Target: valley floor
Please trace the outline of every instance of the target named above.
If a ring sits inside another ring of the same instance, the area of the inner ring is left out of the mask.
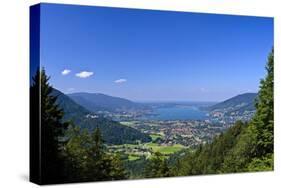
[[[161,153],[163,157],[167,158],[171,155],[185,149],[194,148],[199,145],[211,141],[213,137],[221,133],[225,128],[221,126],[216,126],[211,124],[207,121],[199,120],[179,120],[169,121],[151,120],[139,121],[136,120],[132,121],[123,121],[119,123],[139,130],[144,133],[149,134],[151,138],[151,142],[143,143],[137,140],[135,144],[112,145],[107,145],[108,152],[112,153],[116,153],[122,156],[121,158],[125,160],[134,161],[143,158],[148,159],[157,152]]]

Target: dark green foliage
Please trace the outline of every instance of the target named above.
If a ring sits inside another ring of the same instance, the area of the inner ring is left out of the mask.
[[[147,142],[151,141],[151,137],[147,134],[141,132],[131,127],[125,126],[121,124],[118,122],[110,120],[106,118],[101,117],[94,119],[89,118],[77,117],[74,122],[82,129],[86,129],[90,131],[90,132],[94,130],[97,126],[99,126],[103,136],[105,143],[110,144],[117,144],[136,143],[137,141],[138,140],[142,142]]]
[[[237,143],[233,147],[225,158],[222,170],[224,172],[243,172],[247,171],[247,165],[253,158],[252,154],[255,150],[256,140],[256,134],[255,134],[252,126],[251,125],[247,125],[247,127],[239,136]]]
[[[111,154],[107,154],[104,146],[99,128],[95,129],[95,131],[90,134],[87,130],[80,131],[78,127],[72,127],[68,132],[69,140],[65,148],[65,153],[67,157],[68,165],[66,168],[69,173],[68,182],[87,181],[115,180],[124,179],[126,178],[126,174],[120,159],[119,156]]]
[[[247,167],[248,169],[248,171],[268,171],[272,170],[274,165],[274,161],[273,154],[270,155],[270,154],[265,157],[259,158],[255,158],[249,163]]]
[[[274,104],[273,97],[273,90],[274,80],[273,82],[274,74],[273,64],[274,62],[274,54],[273,49],[272,51],[268,58],[268,62],[266,68],[267,74],[266,78],[261,80],[260,84],[260,88],[258,98],[256,105],[257,111],[256,115],[253,118],[252,125],[256,128],[257,138],[256,157],[263,157],[267,155],[269,153],[273,153],[273,141],[274,137],[273,132],[273,124],[274,126],[273,117]]]
[[[48,84],[49,77],[45,74],[45,70],[43,69],[40,71],[38,70],[34,78],[34,81],[30,91],[31,92],[31,96],[35,95],[39,91],[40,96],[41,110],[41,125],[36,125],[41,127],[40,131],[41,137],[41,167],[41,171],[42,183],[57,183],[64,179],[64,172],[63,174],[64,166],[64,158],[62,154],[62,151],[64,144],[63,140],[64,132],[68,125],[68,123],[62,121],[63,116],[63,112],[56,103],[56,97],[51,95],[52,91],[52,87]]]
[[[171,176],[170,169],[168,166],[168,163],[164,156],[161,153],[157,152],[151,157],[151,158],[148,162],[145,168],[145,177],[148,178],[166,177],[167,177]]]
[[[139,131],[133,128],[123,125],[118,122],[110,120],[111,119],[101,117],[98,115],[98,118],[87,117],[87,115],[96,115],[98,114],[93,113],[76,103],[69,97],[61,92],[55,89],[53,89],[52,95],[57,97],[57,104],[64,110],[65,114],[63,119],[68,121],[72,121],[75,125],[79,126],[81,130],[86,129],[91,132],[99,126],[104,139],[105,143],[110,144],[117,144],[134,143],[138,140],[142,142],[147,142],[151,141],[150,136]]]
[[[237,142],[240,134],[245,128],[245,124],[241,122],[237,122],[236,125],[228,129],[225,133],[218,136],[214,138],[213,142],[203,146],[199,146],[199,148],[193,152],[189,152],[180,160],[178,160],[172,170],[174,175],[188,175],[209,174],[220,173],[221,171],[224,160],[228,153]]]
[[[145,167],[146,167],[149,161],[150,160],[147,160],[145,156],[141,156],[139,159],[131,161],[130,160],[125,160],[124,162],[124,166],[130,178],[133,179],[144,178],[145,171]],[[126,158],[128,159],[128,157]]]
[[[57,104],[62,108],[64,112],[64,117],[62,118],[66,121],[71,120],[73,120],[74,117],[78,117],[80,116],[84,117],[85,115],[90,113],[91,112],[87,110],[83,107],[76,103],[70,98],[69,97],[58,90],[53,88],[51,95],[57,97],[57,99],[56,104]]]
[[[48,84],[49,78],[46,74],[43,68],[40,72],[38,69],[37,73],[33,79],[34,81],[30,89],[31,97],[40,96],[41,108],[41,125],[36,125],[41,127],[41,153],[41,165],[40,177],[43,179],[39,180],[41,184],[49,184],[67,182],[89,181],[104,180],[113,180],[126,178],[126,174],[118,155],[107,154],[103,142],[101,130],[98,127],[90,134],[88,130],[81,131],[76,125],[69,126],[71,123],[64,120],[64,113],[59,105],[67,99],[58,101],[56,99],[62,95],[58,95],[54,96],[54,93],[58,93]],[[80,113],[83,113],[83,107],[80,107],[70,101],[66,102],[72,104],[69,109],[81,110]]]
[[[274,136],[273,131],[273,102],[274,104],[273,95],[273,70],[274,56],[273,49],[268,58],[266,69],[267,73],[266,78],[261,80],[260,84],[260,88],[256,102],[256,112],[245,133],[240,136],[240,140],[232,150],[232,151],[225,161],[224,168],[227,172],[238,172],[252,170],[264,170],[273,169],[273,141]],[[268,163],[266,168],[258,166],[263,163],[261,161],[270,159],[272,163]],[[258,165],[255,169],[254,165]]]

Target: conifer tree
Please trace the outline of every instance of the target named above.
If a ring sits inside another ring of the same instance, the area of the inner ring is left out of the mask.
[[[92,143],[93,143],[92,147],[89,151],[90,162],[88,168],[88,178],[91,180],[108,180],[125,179],[126,175],[125,171],[119,157],[112,154],[107,154],[104,147],[103,142],[102,136],[99,127],[97,127],[91,136],[92,136]]]
[[[93,156],[97,158],[98,159],[100,159],[104,153],[103,152],[103,143],[104,141],[102,139],[101,132],[98,126],[93,133],[92,136],[94,144],[92,149],[93,153]]]
[[[48,83],[50,78],[46,75],[44,67],[40,72],[39,69],[33,79],[33,84],[31,87],[31,96],[35,96],[39,92],[41,121],[39,127],[40,125],[41,143],[41,165],[42,173],[41,177],[46,179],[42,179],[42,183],[54,183],[61,182],[64,177],[63,168],[64,170],[64,162],[62,153],[63,147],[64,142],[63,141],[64,132],[68,124],[62,122],[63,112],[56,103],[57,96],[51,96],[53,88]]]
[[[273,81],[274,75],[274,51],[272,48],[272,51],[268,57],[268,61],[266,67],[267,74],[265,79],[262,79],[260,83],[260,89],[258,94],[258,98],[256,104],[256,109],[257,111],[253,119],[252,124],[256,129],[257,137],[256,156],[256,157],[260,157],[273,153],[273,141],[274,137],[273,130],[274,124],[273,120],[274,108],[273,93],[274,79]]]
[[[103,144],[103,141],[100,129],[96,128],[93,133],[90,134],[86,129],[81,131],[78,127],[73,127],[68,130],[69,136],[69,140],[66,146],[66,152],[67,160],[69,164],[67,168],[70,173],[69,180],[74,182],[81,181],[95,181],[108,180],[125,179],[126,177],[125,169],[124,169],[119,157],[112,154],[106,153],[106,149]]]
[[[171,173],[166,160],[163,155],[159,152],[156,152],[149,161],[145,169],[145,177],[149,178],[162,177],[169,177]]]
[[[64,122],[63,117],[64,113],[57,103],[57,96],[54,96],[52,87],[49,83],[50,77],[47,76],[44,67],[40,72],[39,69],[33,79],[33,83],[30,89],[31,95],[29,96],[39,98],[40,100],[41,125],[36,125],[41,127],[37,130],[41,130],[41,165],[42,173],[41,175],[43,184],[66,182],[89,181],[102,180],[125,179],[126,178],[126,174],[119,157],[112,154],[106,154],[100,129],[98,128],[91,134],[86,130],[81,130],[74,125],[70,126],[70,122]]]

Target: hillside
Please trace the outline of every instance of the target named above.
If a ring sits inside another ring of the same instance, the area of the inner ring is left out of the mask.
[[[257,93],[246,93],[244,94],[238,95],[229,99],[214,105],[206,108],[206,110],[211,111],[209,112],[219,111],[223,112],[229,115],[231,113],[242,114],[246,111],[254,111],[255,109],[255,100],[257,96]]]
[[[91,112],[75,102],[70,98],[69,97],[58,90],[53,88],[52,94],[53,96],[57,96],[57,100],[56,102],[64,111],[64,120],[69,120],[78,117],[85,116],[85,115],[90,113]]]
[[[129,100],[118,97],[115,97],[103,94],[97,93],[86,93],[80,92],[82,93],[75,93],[69,94],[67,95],[77,103],[89,110],[94,112],[95,111],[100,111],[98,110],[107,111],[125,111],[135,109],[142,107],[142,105],[137,103],[135,103]]]
[[[93,113],[76,103],[69,97],[58,90],[54,89],[52,95],[57,96],[57,102],[64,111],[64,120],[72,120],[74,124],[78,126],[83,129],[87,129],[91,131],[98,127],[100,128],[104,139],[106,143],[111,144],[115,144],[134,143],[138,140],[143,142],[147,142],[151,140],[149,136],[133,128],[126,126],[122,125],[118,122],[105,118],[99,116]]]

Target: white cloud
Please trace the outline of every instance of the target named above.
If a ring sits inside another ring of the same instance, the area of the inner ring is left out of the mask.
[[[91,76],[95,73],[92,72],[84,71],[80,72],[75,74],[75,75],[80,78],[86,78]]]
[[[70,73],[72,71],[68,69],[64,69],[61,73],[62,75],[66,75]]]
[[[118,79],[114,81],[115,83],[119,84],[123,83],[127,81],[126,79],[120,78],[122,79]]]

